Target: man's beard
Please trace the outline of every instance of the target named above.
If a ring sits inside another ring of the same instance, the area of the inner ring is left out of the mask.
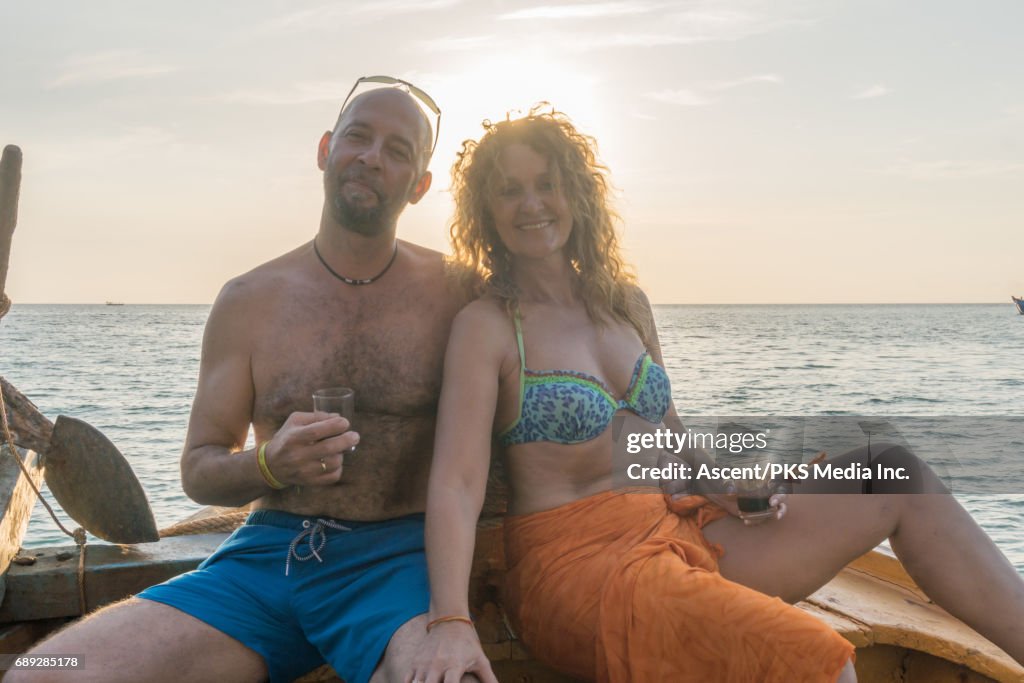
[[[333,183],[333,192],[329,199],[333,217],[343,228],[364,236],[373,236],[388,230],[395,224],[398,212],[390,199],[371,181],[355,174],[347,174],[338,181]],[[343,186],[349,180],[356,180],[373,192],[377,199],[376,205],[369,207],[359,206],[349,201],[343,191]]]

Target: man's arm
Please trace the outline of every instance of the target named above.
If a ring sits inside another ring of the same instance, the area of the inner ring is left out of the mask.
[[[186,442],[181,461],[182,484],[186,494],[198,503],[231,506],[244,505],[272,490],[260,475],[254,451],[242,451],[252,418],[254,391],[250,364],[251,350],[249,340],[251,321],[246,320],[244,301],[248,284],[234,279],[222,289],[211,311],[204,333],[197,391],[190,416]]]
[[[256,458],[256,449],[242,451],[252,418],[255,398],[252,367],[253,321],[258,319],[259,312],[252,310],[253,302],[262,300],[252,290],[252,284],[236,278],[224,287],[213,307],[205,330],[197,391],[192,410],[181,465],[182,483],[186,494],[197,502],[210,505],[242,506],[274,490],[261,474]],[[349,421],[338,416],[321,419],[308,412],[293,412],[273,437],[265,449],[265,460],[275,480],[284,485],[330,485],[341,479],[344,452],[358,444],[359,434],[349,430]]]

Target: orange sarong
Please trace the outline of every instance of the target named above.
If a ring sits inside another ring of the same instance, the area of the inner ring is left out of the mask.
[[[834,682],[855,648],[822,621],[780,600],[727,580],[718,573],[717,559],[723,551],[705,540],[700,528],[728,513],[697,495],[670,503],[658,494],[614,491],[585,498],[551,510],[506,518],[505,531],[507,563],[506,606],[514,627],[534,656],[571,676],[600,683],[765,683]]]

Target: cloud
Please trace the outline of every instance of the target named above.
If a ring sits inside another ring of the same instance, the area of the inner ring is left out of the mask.
[[[1015,118],[1024,117],[1024,104],[1012,104],[1002,108],[1001,112],[1008,117]]]
[[[851,99],[871,99],[887,95],[893,91],[889,88],[880,84],[876,84],[867,87],[861,90],[857,93],[851,96]]]
[[[731,89],[745,85],[757,83],[764,83],[781,84],[785,80],[780,76],[773,74],[765,74],[746,77],[734,80],[710,83],[706,87],[711,90],[726,90]]]
[[[656,92],[645,93],[644,97],[660,102],[681,106],[693,107],[711,104],[714,100],[708,98],[699,94],[692,90],[681,89],[679,90],[664,90]]]
[[[303,81],[278,87],[256,88],[242,88],[222,93],[211,98],[215,101],[233,104],[283,106],[330,102],[340,105],[343,99],[353,87],[354,81]],[[436,82],[437,74],[427,74],[413,71],[397,73],[396,77],[419,84]],[[360,90],[381,86],[363,84]]]
[[[605,33],[590,31],[585,34],[579,33],[561,43],[569,50],[581,52],[620,47],[656,47],[686,45],[713,42],[731,42],[788,28],[814,24],[809,20],[787,19],[770,19],[746,12],[726,10],[710,11],[692,10],[656,16],[657,26],[652,31],[643,29],[624,31],[620,26],[614,31]]]
[[[680,106],[704,106],[714,103],[716,99],[708,95],[707,92],[729,90],[749,84],[766,83],[780,84],[784,81],[782,77],[774,74],[763,74],[726,81],[705,83],[693,88],[673,90],[668,89],[656,92],[645,93],[643,97],[660,102]]]
[[[630,116],[633,118],[646,121],[654,121],[659,120],[657,116],[635,109],[630,111]]]
[[[89,55],[78,55],[70,57],[61,65],[62,73],[49,83],[49,87],[54,88],[127,79],[147,78],[164,75],[178,70],[178,67],[148,62],[136,52],[126,51],[108,51]]]
[[[372,23],[397,16],[449,9],[461,3],[462,0],[378,0],[370,2],[327,4],[300,10],[274,18],[254,28],[253,32],[257,34],[284,31],[298,31],[322,29],[327,30],[337,30],[339,26],[355,21],[362,23]]]
[[[372,17],[376,19],[419,12],[424,12],[448,9],[460,4],[462,0],[375,0],[374,2],[356,3],[351,3],[350,9],[351,15]]]
[[[420,48],[427,52],[439,53],[472,51],[494,45],[497,39],[495,35],[482,35],[478,36],[452,37],[441,38],[425,41],[419,43]]]
[[[967,179],[971,178],[1018,174],[1024,171],[1024,163],[998,160],[950,160],[918,161],[907,159],[901,159],[881,171],[884,174],[925,181],[952,179]]]
[[[754,6],[766,8],[770,13],[721,8],[718,0],[622,0],[607,2],[545,4],[496,14],[496,19],[507,23],[500,36],[480,36],[427,39],[420,44],[426,49],[437,52],[457,52],[485,48],[498,49],[498,41],[520,50],[524,43],[537,44],[571,53],[578,53],[619,48],[651,48],[680,46],[711,42],[728,42],[791,28],[814,25],[814,19],[781,15],[777,5],[754,2]],[[595,20],[586,25],[586,30],[567,30],[562,20]],[[740,0],[750,6],[750,0]]]
[[[223,102],[258,105],[293,105],[329,101],[339,102],[351,87],[351,83],[337,82],[324,82],[300,82],[285,88],[277,89],[242,89],[224,93],[215,97],[215,100]]]
[[[555,19],[571,19],[617,17],[630,15],[645,14],[659,7],[650,3],[638,2],[607,2],[599,3],[568,5],[548,5],[523,9],[499,15],[498,20]]]
[[[132,167],[137,162],[158,156],[165,159],[170,156],[185,157],[189,148],[170,130],[155,126],[139,126],[126,128],[104,135],[75,136],[70,138],[53,137],[38,142],[32,147],[47,168],[61,169],[98,167],[115,168],[119,166]]]

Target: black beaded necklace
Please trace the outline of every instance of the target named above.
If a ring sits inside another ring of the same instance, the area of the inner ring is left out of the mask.
[[[381,272],[374,276],[367,278],[355,279],[344,276],[337,272],[328,264],[319,251],[316,239],[315,237],[313,245],[315,253],[319,260],[329,273],[339,280],[349,285],[358,286],[371,284],[383,276],[390,268],[397,257],[398,245],[397,240],[391,258]]]

